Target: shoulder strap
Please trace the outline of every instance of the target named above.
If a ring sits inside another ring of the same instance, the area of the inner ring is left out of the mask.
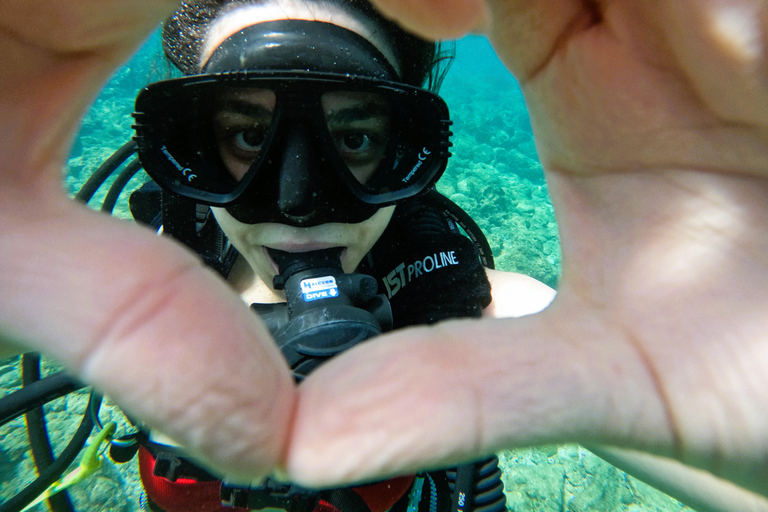
[[[229,274],[238,254],[212,216],[211,211],[209,207],[164,191],[155,182],[148,182],[130,196],[129,202],[132,215],[136,221],[149,225],[155,228],[163,227],[163,233],[176,239],[188,247],[201,257],[205,263],[226,278]]]
[[[483,265],[487,268],[494,269],[495,264],[491,248],[485,235],[482,230],[472,218],[459,206],[450,199],[439,193],[436,189],[432,188],[422,199],[440,210],[442,214],[460,226],[473,242],[477,248]]]

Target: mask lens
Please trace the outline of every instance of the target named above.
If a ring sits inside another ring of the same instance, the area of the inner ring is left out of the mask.
[[[412,196],[432,184],[445,167],[448,143],[444,121],[447,117],[447,110],[431,94],[385,87],[381,87],[374,91],[329,91],[322,94],[321,101],[329,135],[335,147],[337,166],[347,170],[358,197],[371,204],[375,204]]]
[[[256,88],[232,88],[221,92],[216,98],[214,111],[211,116],[217,150],[223,164],[232,178],[239,183],[253,164],[263,154],[275,112],[276,96],[273,90]]]
[[[137,99],[136,129],[138,137],[139,153],[146,170],[156,182],[183,196],[213,203],[226,202],[236,191],[248,169],[263,153],[262,149],[270,131],[275,108],[275,92],[267,88],[225,86],[214,81],[186,84],[181,81],[171,81],[150,86]]]
[[[391,130],[391,113],[388,99],[382,94],[371,92],[341,91],[325,92],[321,98],[322,107],[330,136],[340,157],[356,181],[363,185],[367,184],[379,166],[389,145]]]

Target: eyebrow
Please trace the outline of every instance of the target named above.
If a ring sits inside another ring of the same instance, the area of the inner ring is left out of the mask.
[[[219,108],[218,107],[217,112],[222,112],[247,115],[247,116],[257,118],[272,118],[274,111],[261,104],[241,100],[231,99],[223,101]]]
[[[380,102],[369,102],[362,105],[330,111],[327,115],[327,121],[329,124],[338,123],[348,123],[356,121],[366,120],[375,117],[384,117],[389,115],[389,109],[387,105]]]

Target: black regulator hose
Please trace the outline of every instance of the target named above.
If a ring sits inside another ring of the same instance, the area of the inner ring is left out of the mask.
[[[27,412],[26,417],[27,435],[31,446],[34,463],[38,471],[52,465],[55,460],[54,454],[51,446],[43,408],[38,407]],[[40,367],[41,358],[39,353],[32,352],[21,355],[22,385],[26,387],[40,380],[41,376]],[[75,512],[67,491],[63,491],[53,495],[47,500],[52,512]]]
[[[0,427],[17,417],[43,405],[48,402],[86,386],[69,375],[62,372],[58,372],[22,388],[0,399]]]
[[[101,211],[109,213],[112,213],[119,197],[125,187],[132,177],[143,168],[140,162],[137,158],[132,161],[121,171],[108,191],[101,206]]]
[[[132,140],[126,143],[105,161],[89,178],[76,195],[75,199],[84,203],[88,203],[94,194],[116,169],[136,151],[136,143]]]

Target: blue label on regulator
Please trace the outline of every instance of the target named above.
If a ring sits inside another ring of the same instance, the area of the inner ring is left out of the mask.
[[[332,276],[327,276],[323,277],[307,279],[301,281],[300,286],[304,301],[308,302],[316,300],[337,297],[339,294],[338,287],[335,278]]]

